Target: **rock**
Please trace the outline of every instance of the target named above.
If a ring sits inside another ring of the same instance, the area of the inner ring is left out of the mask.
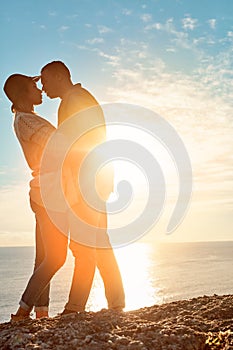
[[[233,334],[232,330],[233,318],[233,294],[224,296],[207,296],[174,302],[161,305],[156,305],[129,312],[114,312],[105,309],[98,312],[85,312],[65,317],[58,316],[48,319],[24,321],[12,324],[8,323],[0,324],[0,350],[22,349],[33,350],[37,349],[78,350],[183,350],[233,350]]]
[[[92,336],[88,335],[85,337],[84,343],[85,342],[86,343],[90,343],[92,339]]]

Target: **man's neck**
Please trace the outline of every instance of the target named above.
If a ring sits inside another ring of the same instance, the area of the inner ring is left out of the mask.
[[[63,84],[60,94],[59,98],[60,97],[62,100],[68,92],[73,88],[74,84],[71,82],[66,82],[68,83]]]

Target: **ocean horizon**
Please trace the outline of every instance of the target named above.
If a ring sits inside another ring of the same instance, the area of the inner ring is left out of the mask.
[[[233,259],[233,241],[214,241],[212,242],[152,243],[135,243],[122,248],[114,249],[121,270],[126,296],[126,306],[125,311],[137,309],[147,306],[206,295],[219,294],[217,295],[233,294],[233,271],[232,267]],[[10,314],[16,311],[22,293],[33,270],[35,248],[32,246],[27,247],[0,247],[0,279],[1,283],[0,294],[0,322],[7,322],[10,318]],[[51,284],[50,307],[50,316],[54,316],[62,311],[68,297],[72,276],[74,260],[69,250],[66,262],[54,277]],[[104,292],[103,283],[97,271],[86,309],[88,311],[96,311],[107,307]]]

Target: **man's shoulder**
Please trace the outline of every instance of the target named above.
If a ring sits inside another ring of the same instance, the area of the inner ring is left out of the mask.
[[[82,101],[84,99],[92,100],[94,103],[94,100],[97,104],[97,101],[93,95],[79,83],[77,84],[75,84],[71,90],[69,92],[67,96],[68,97],[63,100],[72,101],[74,101],[74,103],[76,99],[80,99],[81,97]]]

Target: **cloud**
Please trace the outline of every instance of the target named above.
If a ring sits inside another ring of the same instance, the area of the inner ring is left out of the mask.
[[[211,29],[215,29],[216,27],[216,19],[209,19],[207,22],[209,25]]]
[[[185,48],[189,48],[192,44],[188,39],[188,33],[185,31],[178,31],[175,27],[173,18],[168,18],[164,23],[160,23],[158,22],[146,25],[144,28],[145,33],[152,30],[162,31],[166,33],[167,33],[167,40],[170,40],[169,36],[173,36],[173,41],[177,46]]]
[[[142,19],[142,21],[147,23],[147,22],[151,21],[152,17],[151,14],[145,13],[146,14],[142,14],[140,18]]]
[[[195,192],[198,197],[199,201],[202,200],[209,202],[210,207],[218,205],[223,211],[224,207],[226,210],[233,209],[233,181],[232,176],[233,162],[232,158],[228,157],[228,153],[224,145],[219,144],[217,139],[215,150],[217,156],[207,161],[200,167],[196,168],[194,180],[195,186]],[[225,152],[218,154],[217,147],[220,147],[220,150],[225,150]]]
[[[118,66],[120,61],[120,57],[115,55],[111,55],[107,54],[102,51],[99,50],[97,51],[99,56],[105,58],[107,60],[107,64],[112,65],[110,66],[116,67]]]
[[[165,51],[170,52],[176,52],[176,49],[174,47],[170,47],[165,49],[167,50]]]
[[[113,67],[112,75],[114,79],[114,85],[108,88],[106,100],[110,101],[132,103],[150,108],[164,117],[173,125],[184,140],[192,161],[195,179],[202,184],[198,189],[202,194],[197,196],[198,204],[209,203],[211,197],[217,206],[228,208],[233,207],[233,192],[228,190],[233,188],[233,181],[229,178],[233,171],[233,160],[229,156],[232,152],[231,125],[231,113],[232,109],[231,102],[232,88],[231,88],[233,72],[231,62],[231,50],[223,52],[217,57],[208,55],[204,52],[199,51],[199,66],[188,73],[167,71],[165,61],[149,52],[145,43],[145,55],[139,58],[141,44],[124,39],[116,50],[118,54],[113,58],[118,62]],[[174,28],[172,20],[167,26],[176,38],[182,39],[182,35]],[[195,50],[185,33],[184,37],[191,52]],[[207,165],[208,176],[199,172]],[[108,54],[102,52],[102,56],[109,59]],[[177,49],[172,46],[166,49],[173,51]],[[209,190],[202,191],[207,183]],[[210,195],[212,190],[212,198]]]
[[[99,34],[104,34],[112,32],[112,29],[106,26],[100,25],[98,27]]]
[[[29,201],[29,197],[28,193],[29,191],[28,182],[21,182],[15,185],[7,186],[2,186],[0,189],[0,233],[10,232],[9,239],[12,234],[21,235],[26,232],[31,232],[32,238],[34,238],[34,215],[30,208]]]
[[[144,28],[146,31],[155,29],[156,30],[161,30],[162,28],[162,27],[161,23],[155,23],[148,25]]]
[[[186,30],[191,29],[189,30],[194,30],[197,25],[198,21],[197,19],[193,19],[193,18],[187,16],[187,18],[186,16],[183,20],[182,18],[182,24],[184,29]]]
[[[57,12],[55,11],[51,11],[50,13],[49,11],[49,16],[53,17],[57,16]]]
[[[61,32],[67,31],[69,28],[69,26],[62,25],[58,30]]]
[[[95,38],[87,40],[87,43],[91,45],[97,44],[101,44],[104,43],[104,39],[102,38]]]
[[[122,11],[122,14],[126,16],[130,16],[132,14],[132,10],[130,10],[126,8],[125,7]]]

